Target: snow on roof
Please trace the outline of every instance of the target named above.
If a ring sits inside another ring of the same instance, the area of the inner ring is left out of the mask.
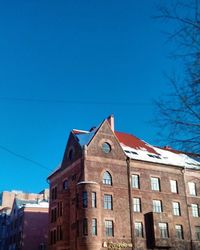
[[[17,198],[15,199],[17,207],[21,208],[22,207],[35,207],[48,208],[49,206],[49,202],[45,201],[41,200],[43,201],[39,200],[38,201],[36,200],[22,200]]]
[[[189,157],[196,161],[200,163],[200,156],[194,157],[196,156],[191,156]]]
[[[37,208],[35,207],[40,208],[49,208],[49,203],[46,201],[40,201],[37,203],[32,203],[34,204],[28,203],[26,204],[25,207],[30,208]]]
[[[21,190],[11,190],[12,193],[18,194],[22,194],[24,192]]]
[[[152,153],[143,148],[134,148],[123,145],[125,144],[120,143],[125,153],[129,158],[137,160],[141,160],[151,162],[165,164],[169,165],[178,166],[190,169],[196,169],[200,170],[200,162],[199,162],[185,154],[181,153],[181,154],[176,153],[167,150],[152,146],[148,143],[148,147],[152,148],[156,153]]]

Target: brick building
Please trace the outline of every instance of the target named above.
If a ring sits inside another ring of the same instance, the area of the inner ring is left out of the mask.
[[[176,151],[168,147],[164,148],[155,147],[129,134],[114,131],[114,117],[110,116],[102,122],[100,126],[89,131],[72,130],[69,136],[66,148],[61,166],[49,176],[50,187],[49,234],[49,250],[78,250],[135,249],[172,249],[176,250],[191,249],[200,249],[200,216],[199,212],[200,200],[200,160],[199,156]]]
[[[49,200],[49,189],[45,189],[38,193],[29,193],[17,190],[7,191],[0,192],[0,210],[4,208],[6,208],[11,211],[13,204],[15,198],[26,200],[38,200],[36,199],[43,200]]]
[[[10,215],[7,233],[6,246],[3,250],[44,250],[47,248],[48,230],[48,213],[49,205],[48,201],[24,200],[20,200],[16,198],[14,201],[13,207]]]
[[[10,210],[11,209],[7,207],[3,207],[5,208],[0,209],[0,250],[4,250],[6,247],[7,231],[8,225],[8,221]]]
[[[0,198],[0,250],[25,250],[46,249],[47,244],[48,228],[48,223],[49,191],[50,190],[46,189],[41,192],[37,194],[31,193],[25,193],[21,191],[10,191],[12,192],[5,191],[1,193]]]

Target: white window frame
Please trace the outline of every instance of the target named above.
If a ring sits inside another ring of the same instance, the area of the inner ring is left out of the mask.
[[[114,224],[112,220],[105,220],[105,233],[106,237],[113,237],[114,235]]]
[[[161,222],[163,223],[158,223],[159,227],[160,234],[160,238],[169,238],[168,225],[169,224],[165,223]]]
[[[153,212],[156,213],[161,213],[162,211],[162,201],[160,200],[153,200],[152,202],[153,208]]]
[[[104,185],[112,186],[112,178],[111,174],[107,171],[106,170],[103,174],[103,180],[102,180]]]
[[[170,184],[171,192],[174,193],[178,193],[178,188],[177,181],[175,180],[170,180]]]
[[[180,203],[178,202],[172,202],[173,215],[178,216],[182,215],[181,214],[180,209]]]
[[[133,200],[133,212],[141,212],[141,198],[138,197],[134,197]]]
[[[195,230],[196,240],[199,241],[200,241],[200,226],[195,226]]]
[[[136,222],[134,223],[135,231],[135,236],[137,237],[141,237],[142,239],[143,235],[143,226],[142,222]]]
[[[184,239],[183,233],[183,229],[182,225],[175,225],[176,237],[178,239]]]
[[[151,190],[156,191],[160,191],[160,179],[157,177],[151,177]]]
[[[96,208],[97,206],[96,192],[92,192],[91,194],[92,198],[91,196],[92,200],[92,208]]]
[[[97,236],[97,219],[96,218],[92,218],[92,234],[93,236]]]
[[[136,174],[132,174],[131,183],[132,181],[132,188],[137,189],[141,188],[140,187],[140,176]]]
[[[199,217],[199,208],[198,204],[191,204],[192,216],[195,217]]]
[[[192,182],[188,182],[188,184],[189,194],[195,196],[197,195],[196,190],[196,183]]]
[[[112,195],[110,194],[104,194],[104,209],[111,210],[113,209],[113,202]]]

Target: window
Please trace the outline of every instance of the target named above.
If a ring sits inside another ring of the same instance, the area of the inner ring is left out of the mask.
[[[162,211],[162,204],[160,200],[153,200],[153,212],[157,213],[161,213]]]
[[[68,182],[69,181],[65,180],[63,182],[63,190],[67,190],[68,188]]]
[[[200,241],[200,226],[196,226],[195,228],[196,240]]]
[[[109,143],[105,142],[102,144],[102,151],[107,154],[108,153],[111,151],[111,147]]]
[[[173,215],[180,216],[180,204],[177,202],[172,202],[173,214]]]
[[[54,222],[56,222],[57,216],[57,208],[55,207],[56,208],[52,208],[51,211],[51,220],[52,224]]]
[[[161,159],[161,157],[157,155],[147,154],[148,156],[152,158]]]
[[[176,237],[178,239],[184,239],[183,234],[183,230],[182,225],[175,225]]]
[[[50,240],[50,244],[53,245],[53,231],[51,231]]]
[[[141,212],[141,199],[139,198],[133,198],[133,211],[136,212]]]
[[[56,199],[57,199],[57,187],[55,187],[51,189],[51,197],[52,201]]]
[[[104,209],[107,209],[112,210],[112,195],[105,194],[104,197]]]
[[[56,200],[57,198],[57,187],[54,188],[55,190],[54,196]]]
[[[192,216],[195,217],[199,217],[199,211],[198,204],[191,204],[192,212]]]
[[[58,226],[57,227],[57,241],[64,239],[63,238],[63,234],[61,225],[60,225]]]
[[[170,180],[170,185],[172,194],[173,193],[178,193],[177,182],[176,180]]]
[[[96,204],[96,192],[92,192],[92,208],[96,208],[97,207]]]
[[[167,223],[159,223],[159,227],[160,235],[161,238],[168,238],[169,237],[168,232],[168,227]]]
[[[56,242],[56,230],[57,229],[53,230],[53,244],[57,243]]]
[[[84,218],[83,221],[83,235],[88,235],[88,222],[86,218]]]
[[[62,201],[58,202],[57,209],[58,218],[60,216],[62,216],[63,212],[63,204]]]
[[[105,232],[107,237],[115,236],[114,235],[113,221],[111,220],[105,220]]]
[[[104,172],[103,177],[103,184],[108,185],[112,185],[112,178],[109,172],[105,171],[107,172]]]
[[[132,175],[132,188],[139,189],[140,188],[139,185],[139,175]]]
[[[198,195],[196,193],[196,184],[193,182],[188,182],[189,194],[194,196]]]
[[[50,237],[50,241],[51,245],[55,244],[56,242],[56,230],[52,230],[51,233]]]
[[[88,192],[84,191],[82,193],[82,204],[83,208],[87,208],[88,199],[87,194],[87,193]]]
[[[135,225],[135,236],[138,237],[143,237],[143,226],[141,222],[136,222],[134,223]]]
[[[63,240],[63,233],[62,228],[63,227],[59,226],[60,230],[59,228],[60,238],[60,240]]]
[[[97,235],[97,220],[98,219],[94,218],[92,220],[92,235],[95,236]]]
[[[151,189],[155,191],[160,191],[160,183],[159,178],[155,177],[151,177]]]

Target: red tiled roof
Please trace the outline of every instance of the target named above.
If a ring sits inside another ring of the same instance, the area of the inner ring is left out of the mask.
[[[119,132],[115,131],[115,134],[120,142],[121,143],[125,145],[126,146],[137,149],[144,148],[150,153],[157,154],[157,153],[152,147],[148,146],[145,142],[134,136],[133,135],[121,132]]]
[[[149,153],[158,154],[155,150],[143,141],[136,137],[130,134],[125,133],[116,131],[114,132],[120,143],[124,144],[126,146],[137,149],[142,149],[142,148],[148,151]],[[74,129],[71,131],[76,135],[88,133],[87,131]]]

